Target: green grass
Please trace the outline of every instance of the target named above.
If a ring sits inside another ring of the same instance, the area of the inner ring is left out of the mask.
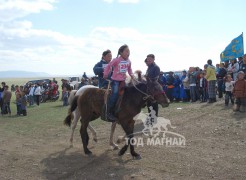
[[[66,116],[67,112],[67,107],[63,107],[62,105],[62,101],[58,100],[59,101],[53,102],[41,103],[40,106],[36,106],[30,107],[27,108],[27,116],[16,116],[17,110],[15,103],[11,103],[11,108],[12,114],[11,116],[5,115],[0,117],[1,121],[0,119],[1,129],[5,131],[4,132],[14,136],[17,135],[31,135],[35,133],[44,133],[50,129],[56,128],[55,129],[62,127],[63,121],[63,120]]]

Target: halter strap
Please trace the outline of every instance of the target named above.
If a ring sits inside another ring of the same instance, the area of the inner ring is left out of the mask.
[[[132,81],[132,83],[135,89],[137,90],[144,95],[146,96],[142,98],[144,99],[142,100],[146,100],[150,98],[154,100],[154,97],[153,96],[146,93],[141,90],[135,85],[134,81]],[[134,79],[132,80],[134,80],[140,83],[138,80]]]

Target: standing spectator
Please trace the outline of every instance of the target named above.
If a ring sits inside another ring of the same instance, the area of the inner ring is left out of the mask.
[[[235,85],[233,90],[233,94],[235,98],[235,105],[234,110],[237,111],[245,112],[246,110],[246,80],[244,78],[245,75],[244,72],[240,71],[238,74],[237,81],[236,80]]]
[[[201,97],[200,98],[201,102],[206,102],[207,100],[207,81],[204,76],[205,76],[205,72],[201,72],[200,77],[199,83],[200,93]]]
[[[146,77],[147,81],[158,81],[160,73],[160,69],[158,65],[155,62],[155,55],[153,54],[148,54],[146,60],[146,65],[148,66],[146,74]],[[151,105],[153,109],[156,113],[156,116],[158,116],[158,106],[157,102],[153,103],[149,101],[147,101],[148,112],[150,113],[151,111],[150,107]]]
[[[227,75],[225,79],[225,92],[226,90],[225,94],[226,92],[225,97],[225,105],[228,106],[229,102],[230,99],[231,101],[231,103],[234,104],[234,98],[232,93],[233,89],[233,84],[234,86],[235,81],[232,81],[232,79],[231,75]]]
[[[21,93],[16,93],[16,102],[17,112],[17,116],[21,115],[22,114],[21,103],[22,105]]]
[[[200,90],[199,85],[200,79],[200,75],[202,71],[199,67],[196,67],[195,69],[195,73],[197,77],[196,78],[196,89],[195,87],[196,100],[200,100]]]
[[[37,105],[39,106],[40,102],[40,96],[42,95],[41,92],[41,88],[39,84],[38,85],[37,83],[36,88],[34,92],[35,97]]]
[[[86,74],[86,73],[85,71],[82,77],[83,78],[87,80],[88,79],[89,79]]]
[[[13,83],[11,86],[11,92],[15,92],[15,85]]]
[[[173,72],[171,71],[170,71],[168,76],[167,77],[167,94],[166,92],[168,99],[169,97],[170,102],[173,102],[173,98],[174,100],[173,96],[174,82]]]
[[[68,101],[69,93],[66,87],[64,87],[62,91],[63,102],[63,106],[68,106]]]
[[[5,114],[5,110],[7,115],[8,113],[10,117],[11,115],[10,103],[12,95],[11,91],[9,91],[9,87],[6,85],[4,86],[3,97],[3,108],[2,115]]]
[[[224,91],[223,87],[224,79],[227,74],[227,70],[225,68],[223,62],[222,64],[221,62],[219,71],[218,73],[216,77],[217,77],[218,89],[218,95],[219,93],[218,97],[221,98],[223,97],[223,91]]]
[[[62,83],[61,87],[62,87],[63,90],[64,86],[68,89],[66,90],[70,90],[71,87],[70,86],[67,79],[61,79]]]
[[[208,82],[208,93],[209,99],[208,103],[212,103],[216,102],[216,75],[215,68],[212,64],[212,60],[209,59],[207,62],[208,64],[206,71],[206,78]]]
[[[216,75],[219,73],[220,69],[220,64],[216,64]]]
[[[27,107],[26,109],[27,103],[27,94],[26,96],[25,92],[21,92],[21,115],[22,113],[24,117],[25,116],[27,115]]]
[[[236,81],[237,75],[239,71],[239,64],[238,64],[236,59],[232,59],[234,60],[231,60],[231,63],[228,68],[228,73],[229,71],[232,75],[234,81]]]
[[[197,75],[194,67],[190,67],[188,72],[188,76],[190,89],[191,102],[196,102],[197,100],[196,93],[196,89]]]
[[[174,78],[174,82],[173,97],[174,97],[176,102],[179,102],[180,100],[180,87],[181,81],[178,75],[175,75]]]
[[[166,93],[166,78],[163,72],[161,70],[158,81],[163,88],[163,89]]]
[[[81,82],[79,83],[78,88],[79,89],[84,86],[89,84],[88,81],[85,80],[87,79],[81,78]]]
[[[0,87],[0,107],[1,113],[3,109],[2,110],[3,106],[3,100],[2,95],[3,97],[4,88],[6,84],[7,83],[3,82],[1,83],[2,87]]]
[[[240,71],[243,71],[245,75],[245,80],[246,78],[246,54],[244,54],[243,59],[243,61]]]
[[[238,60],[239,67],[239,71],[242,71],[243,59],[243,57],[239,57]]]
[[[227,70],[227,72],[230,65],[229,59],[228,61],[226,61],[224,62],[224,66]]]
[[[56,79],[54,78],[53,77],[53,82],[58,85],[58,83]]]
[[[101,61],[96,64],[93,69],[94,73],[98,76],[99,84],[98,83],[99,87],[100,88],[107,88],[108,82],[108,81],[103,78],[103,73],[105,68],[112,59],[112,54],[110,50],[107,50],[103,52],[102,55]]]
[[[21,99],[20,101],[21,97],[21,93],[20,89],[18,85],[16,85],[15,88],[16,103],[17,115],[19,115],[21,114]]]
[[[181,85],[180,92],[180,96],[183,102],[189,102],[190,100],[190,93],[189,84],[189,80],[187,74],[187,73],[185,70],[181,73],[183,73],[181,79]]]
[[[20,88],[17,84],[15,87],[15,94],[20,93]]]
[[[32,83],[30,88],[29,95],[29,106],[35,105],[34,104],[34,92],[35,88],[33,84]]]

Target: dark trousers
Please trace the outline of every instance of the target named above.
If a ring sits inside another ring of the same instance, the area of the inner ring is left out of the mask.
[[[195,102],[197,100],[196,97],[196,86],[190,86],[190,94],[192,102]]]
[[[153,103],[152,103],[148,101],[147,104],[148,109],[148,113],[152,112],[151,111],[149,107],[152,106],[153,107],[153,111],[154,109],[156,113],[156,116],[158,116],[158,103],[157,102]]]
[[[21,115],[22,113],[21,104],[18,104],[16,105],[17,109],[17,115]]]
[[[207,100],[207,92],[205,87],[200,87],[200,99],[202,102],[206,102]]]
[[[200,98],[199,86],[197,85],[196,84],[195,93],[196,100],[199,100]]]
[[[63,100],[63,106],[68,106],[68,97],[64,97]]]
[[[223,97],[223,79],[218,79],[217,84],[218,82],[218,97],[221,98]]]
[[[36,99],[36,102],[39,107],[40,101],[40,95],[35,95]]]
[[[228,105],[229,104],[229,100],[231,100],[231,103],[234,104],[234,100],[233,95],[231,91],[226,91],[225,98],[225,104]]]
[[[167,90],[166,94],[168,98],[170,101],[171,102],[173,102],[173,88],[167,88]]]
[[[10,103],[11,102],[5,102],[7,103],[3,103],[2,108],[2,109],[1,113],[3,114],[7,113],[6,114],[8,113],[11,114]]]
[[[0,98],[0,103],[1,113],[3,109],[3,100],[4,99]]]
[[[185,92],[187,97],[188,98],[184,99],[184,101],[189,102],[191,98],[190,93],[190,89],[184,89]]]

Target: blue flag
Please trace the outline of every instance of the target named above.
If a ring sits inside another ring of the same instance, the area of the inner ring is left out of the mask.
[[[241,34],[241,35],[232,40],[231,42],[220,55],[220,58],[222,62],[234,59],[235,58],[242,57],[244,54],[243,38],[243,34]]]

